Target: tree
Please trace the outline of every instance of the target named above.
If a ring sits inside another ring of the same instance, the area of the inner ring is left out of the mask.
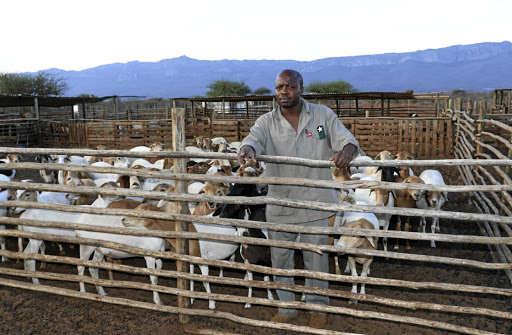
[[[343,81],[323,82],[319,81],[315,81],[305,87],[305,91],[313,93],[337,93],[352,92],[356,92],[357,90],[353,88],[353,87],[350,83]]]
[[[68,89],[68,85],[64,79],[44,71],[34,75],[29,74],[7,73],[0,73],[0,93],[7,94],[36,95],[34,96],[62,96]]]
[[[224,80],[218,80],[206,86],[211,90],[206,93],[208,97],[231,96],[245,96],[249,94],[252,90],[243,82],[236,82]]]
[[[272,89],[271,91],[270,89],[263,87],[256,89],[251,93],[254,95],[267,95],[272,93]]]

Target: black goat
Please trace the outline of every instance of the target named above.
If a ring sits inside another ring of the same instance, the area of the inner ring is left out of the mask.
[[[265,210],[266,205],[248,205],[226,204],[222,208],[219,217],[224,218],[241,219],[266,222]],[[246,244],[241,244],[240,249],[240,254],[245,263],[264,266],[271,267],[271,261],[270,248],[265,246]],[[252,184],[235,184],[230,189],[227,196],[244,196],[248,197],[261,196],[262,194],[257,191],[256,185]],[[237,235],[242,237],[263,238],[268,238],[261,229],[255,228],[245,228],[237,227]],[[246,275],[244,279],[249,280],[253,280],[253,276],[251,271],[247,270]],[[273,298],[271,291],[268,288],[268,298],[272,300]],[[249,287],[248,297],[252,297],[252,287]],[[269,281],[270,279],[268,275],[264,275],[264,281]],[[251,307],[251,303],[246,303],[245,308]]]

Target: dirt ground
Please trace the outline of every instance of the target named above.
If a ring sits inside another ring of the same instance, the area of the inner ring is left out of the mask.
[[[1,286],[0,291],[0,334],[12,335],[59,334],[120,334],[129,335],[152,334],[186,334],[177,316],[172,314],[67,297]],[[505,274],[499,271],[474,269],[469,267],[376,258],[371,267],[371,277],[397,279],[418,282],[438,282],[511,289],[511,284]],[[458,306],[476,307],[512,313],[511,298],[489,294],[478,294],[431,290],[413,290],[373,285],[366,285],[366,294],[393,299]],[[331,299],[332,305],[362,311],[372,311],[449,323],[501,334],[512,334],[512,321],[487,315],[481,316],[425,310],[411,310],[371,303],[350,304],[344,299]],[[459,334],[450,331],[383,320],[328,315],[326,329],[347,332],[381,335],[388,334]],[[401,247],[400,252],[476,260],[484,262],[493,262],[487,246],[474,244],[437,243],[437,248],[431,248],[428,241],[414,242],[410,251]],[[222,333],[291,335],[296,333],[260,327],[248,327],[221,319],[209,319],[202,317],[192,317],[190,325]],[[275,308],[254,305],[249,309],[244,309],[242,304],[217,302],[217,310],[260,320],[268,320],[276,312]],[[475,222],[440,219],[441,232],[447,234],[466,234],[479,236],[480,232]],[[449,211],[476,212],[468,200],[467,194],[451,193],[444,209]],[[107,288],[108,296],[129,298],[151,303],[151,293],[124,289]],[[462,184],[456,168],[443,168],[445,179],[451,184]],[[213,293],[234,293],[245,296],[246,290],[212,284]],[[76,267],[50,264],[46,271],[76,274]],[[290,322],[296,325],[308,326],[308,312],[300,311],[299,317]],[[42,283],[78,290],[76,283],[57,283],[42,279]],[[161,294],[165,305],[176,305],[176,300],[173,296]],[[23,264],[10,260],[0,266],[23,269]],[[331,287],[348,292],[351,288],[349,284],[331,283]],[[196,300],[192,308],[207,309],[207,301]],[[239,271],[225,271],[225,276],[242,278],[244,274]],[[176,286],[175,280],[160,278],[158,284]],[[266,290],[255,289],[254,296],[266,298]],[[47,254],[58,254],[54,245],[47,245]],[[8,249],[14,250],[16,241],[8,238]],[[66,255],[78,254],[78,250],[66,248]],[[132,259],[126,263],[144,265],[142,260]],[[174,264],[164,261],[164,269],[172,269]],[[296,260],[297,267],[301,266],[301,256],[297,253]],[[123,279],[126,274],[116,273],[116,279]],[[94,287],[88,285],[87,292],[95,292]],[[31,179],[39,181],[38,176],[31,174]],[[342,258],[342,270],[345,266],[346,258]],[[196,289],[204,290],[200,284],[196,283]],[[335,266],[331,259],[331,273]],[[412,229],[417,230],[417,219]],[[147,277],[141,277],[141,281],[147,282]],[[256,275],[257,280],[263,279]]]

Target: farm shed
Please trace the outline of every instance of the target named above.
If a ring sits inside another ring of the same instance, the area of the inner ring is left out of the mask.
[[[40,112],[40,108],[56,108],[69,107],[68,115],[72,116],[75,115],[73,108],[76,105],[81,105],[84,111],[86,104],[94,104],[113,97],[53,97],[35,96],[13,95],[0,94],[0,113],[1,117],[0,124],[0,145],[5,146],[19,146],[32,147],[40,145],[38,138],[39,129],[41,117]]]
[[[512,244],[510,182],[503,170],[512,167],[511,159],[486,143],[490,137],[484,133],[486,124],[495,124],[473,114],[458,110],[446,112],[456,122],[455,150],[463,158],[443,160],[424,160],[397,162],[375,161],[373,165],[410,165],[416,173],[426,168],[443,168],[448,183],[445,187],[417,186],[422,189],[447,191],[449,200],[443,211],[433,213],[415,209],[371,209],[376,212],[392,211],[413,216],[435,216],[441,218],[441,231],[434,233],[363,230],[350,231],[351,234],[414,240],[413,249],[364,251],[323,245],[313,250],[374,256],[370,278],[356,278],[346,275],[311,273],[298,269],[290,272],[258,266],[197,258],[179,253],[148,251],[100,240],[87,240],[74,237],[48,236],[8,229],[0,232],[7,237],[7,251],[0,252],[14,260],[0,264],[0,283],[14,298],[17,289],[44,292],[48,298],[55,294],[75,299],[84,299],[82,307],[93,301],[141,308],[153,312],[144,317],[130,309],[129,313],[136,321],[131,323],[123,312],[102,323],[100,305],[94,305],[94,312],[86,316],[94,322],[80,321],[71,332],[99,332],[93,324],[115,324],[117,328],[100,329],[122,333],[148,331],[148,327],[155,331],[177,334],[189,331],[197,333],[286,334],[308,333],[323,334],[365,333],[370,334],[394,333],[409,334],[507,334],[511,328],[512,310],[510,303],[512,281],[510,248]],[[39,238],[55,242],[90,244],[128,251],[133,254],[158,257],[164,261],[163,269],[146,269],[144,262],[127,260],[120,264],[78,260],[77,251],[66,250],[66,256],[58,256],[55,249],[47,249],[47,256],[16,252],[16,237]],[[158,193],[133,190],[85,188],[72,191],[108,195],[126,195],[183,201],[210,201],[232,203],[270,203],[330,210],[367,210],[359,206],[344,204],[329,206],[316,203],[285,201],[276,198],[238,199],[179,193]],[[107,232],[165,237],[202,238],[271,245],[276,242],[184,232],[169,233],[126,228],[102,228]],[[272,223],[190,217],[184,214],[137,213],[141,216],[177,220],[182,222],[197,221],[236,226],[291,230]],[[135,154],[124,150],[40,149],[0,148],[1,153],[18,152],[25,156],[46,153],[61,154],[127,156]],[[203,180],[241,182],[238,178],[185,174],[179,170],[164,172],[125,171],[130,173],[174,179],[177,183],[184,180]],[[298,279],[295,286],[283,286],[270,282],[263,282],[258,274],[253,282],[242,278],[248,268],[255,273],[294,275]],[[268,322],[277,305],[301,309],[299,318],[290,324],[275,324]],[[52,208],[65,212],[73,211],[134,216],[133,211],[106,209],[79,209],[66,206],[20,203],[25,207]],[[332,187],[335,183],[323,184],[319,181],[304,179],[267,180],[259,178],[243,179],[243,183],[287,183],[317,187]],[[307,329],[305,321],[310,310],[329,312],[329,322],[325,330]],[[297,291],[297,302],[287,303],[267,299],[265,288],[279,288]],[[224,277],[217,277],[218,269],[207,277],[189,274],[183,263],[205,264],[224,268]],[[2,188],[70,191],[67,186],[12,182],[0,184]],[[306,305],[298,300],[303,292],[330,295],[332,305],[327,307]],[[69,224],[47,220],[39,222],[5,217],[0,222],[11,228],[17,225],[49,225],[70,228]],[[51,266],[45,270],[25,271],[13,261],[18,258],[49,262]],[[188,290],[180,284],[180,279],[211,282],[212,294]],[[312,291],[303,286],[304,277],[328,279],[331,285],[329,290]],[[315,166],[330,166],[324,162],[265,156],[260,159],[269,162],[282,162]],[[76,276],[76,265],[94,266],[100,269],[100,279]],[[352,282],[366,283],[366,295],[349,293]],[[42,165],[31,163],[12,164],[19,172],[40,169]],[[28,328],[11,316],[10,323],[0,323],[0,330],[8,332],[13,322],[19,330]],[[337,183],[338,187],[369,188],[377,186],[358,182]],[[46,318],[55,318],[50,310],[59,310],[58,314],[69,313],[72,304],[65,304],[66,308],[46,308]],[[184,322],[190,317],[189,327],[168,321],[170,314],[179,314]],[[94,283],[105,286],[108,296],[94,294]],[[155,305],[150,298],[155,290],[159,292],[164,305]],[[171,151],[157,154],[180,159],[188,154]],[[309,245],[294,243],[286,246],[297,250],[312,249]],[[184,144],[184,135],[173,128],[175,142]],[[158,284],[149,285],[147,274],[159,275]],[[208,299],[217,300],[217,311],[208,310]],[[210,153],[212,157],[234,158],[233,154]],[[70,170],[93,170],[99,168],[64,166]],[[86,292],[77,292],[80,280],[86,283]],[[254,298],[247,298],[248,286],[254,287]],[[42,281],[40,285],[32,284],[30,278],[36,276]],[[108,279],[106,269],[114,269],[114,279]],[[194,306],[186,305],[190,296],[195,298]],[[319,233],[334,233],[330,228],[315,231]],[[254,305],[249,309],[241,308],[246,301]],[[501,128],[512,134],[510,127],[497,124]],[[350,299],[359,299],[357,306],[349,304]],[[437,242],[436,249],[429,246],[430,239]],[[89,227],[74,225],[74,229],[93,229]],[[6,308],[2,315],[9,315],[13,310]],[[152,323],[168,326],[164,329],[155,327]],[[54,165],[48,165],[49,169],[60,169]],[[397,189],[402,185],[385,185]],[[58,323],[59,330],[63,331],[63,323]],[[453,169],[463,172],[454,175]],[[144,330],[136,327],[141,322]]]

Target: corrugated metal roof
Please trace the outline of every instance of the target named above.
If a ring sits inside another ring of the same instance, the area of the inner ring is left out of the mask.
[[[34,96],[19,95],[7,94],[0,94],[0,107],[35,106],[34,98],[37,98],[38,106],[47,107],[56,107],[71,106],[84,103],[95,103],[100,102],[107,99],[113,98],[115,96],[95,97],[56,97]]]
[[[345,100],[366,99],[370,100],[391,99],[415,99],[413,91],[407,91],[405,92],[368,92],[336,93],[314,94],[304,94],[301,96],[307,100],[321,99],[338,100]],[[274,99],[274,95],[250,95],[246,96],[241,96],[233,97],[235,96],[217,97],[200,97],[178,98],[171,98],[171,100],[202,101],[207,102],[223,102],[221,101],[229,102],[252,101],[271,101]]]

